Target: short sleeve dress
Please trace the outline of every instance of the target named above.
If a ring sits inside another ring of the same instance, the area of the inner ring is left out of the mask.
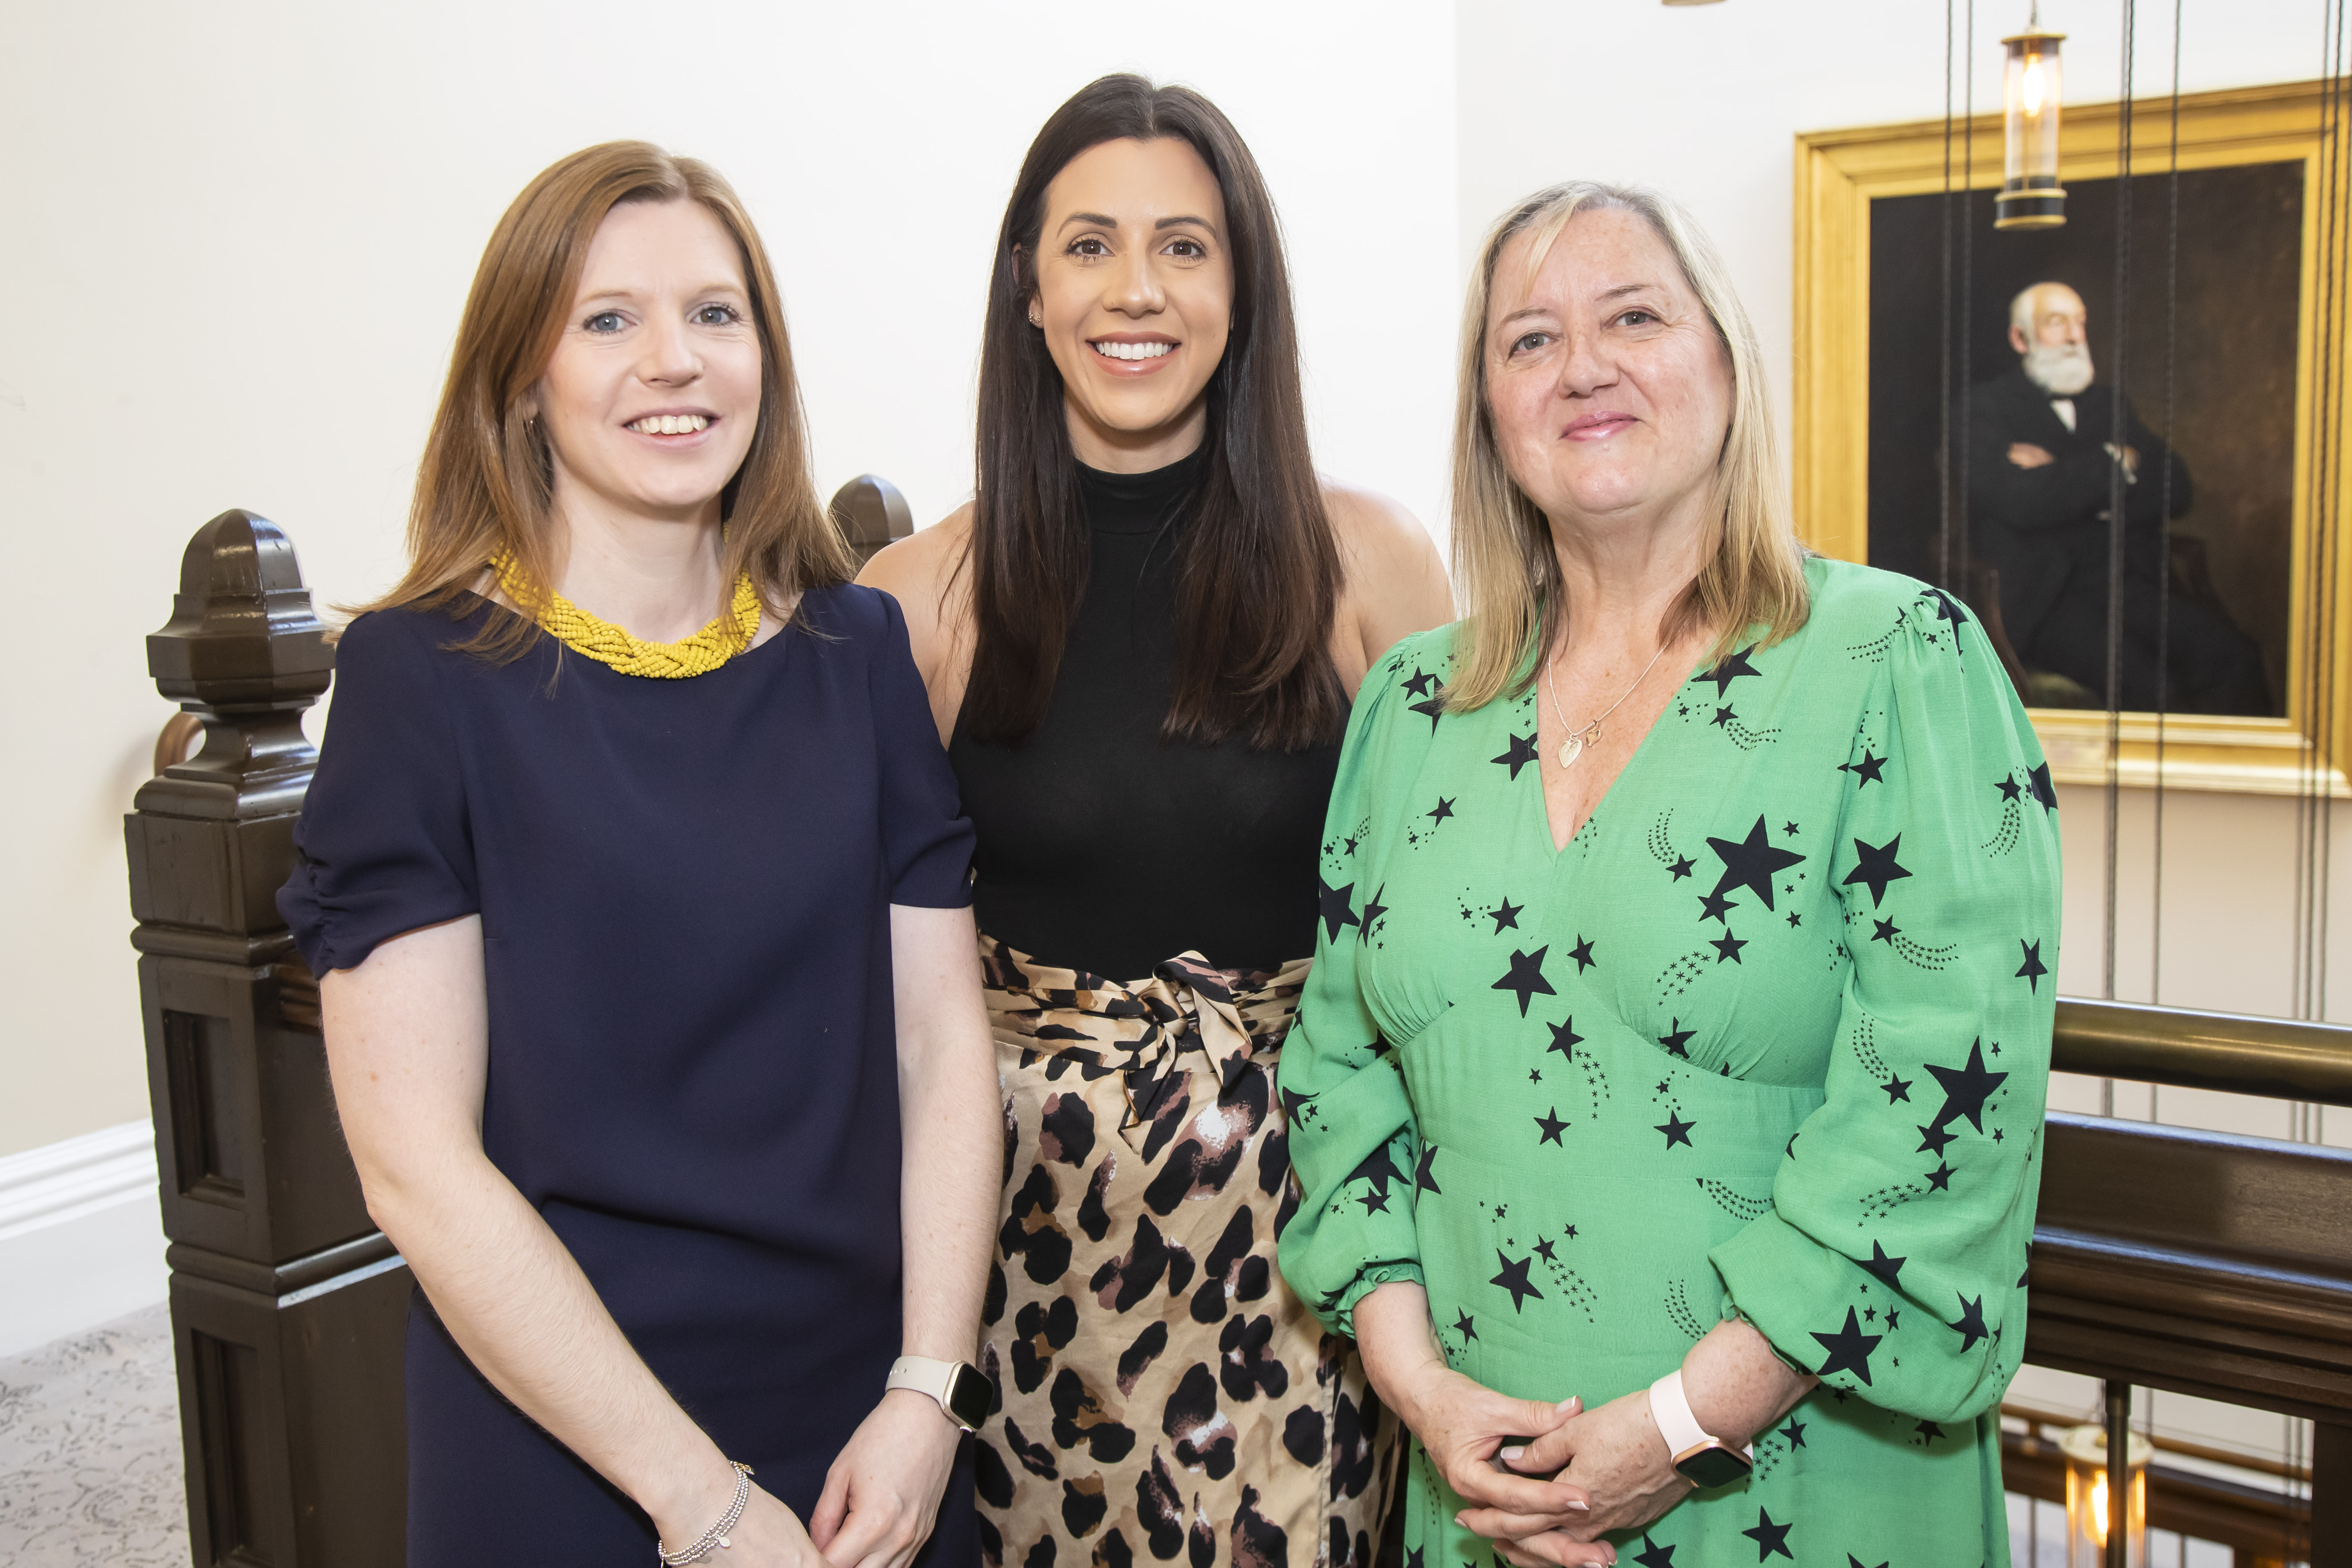
[[[543,638],[526,658],[500,666],[453,648],[501,609],[469,598],[458,613],[394,611],[362,616],[343,634],[323,752],[296,833],[300,863],[278,901],[314,973],[357,965],[391,936],[471,913],[482,919],[490,1040],[481,1133],[487,1155],[547,1220],[645,1362],[730,1458],[752,1465],[761,1484],[805,1518],[840,1447],[878,1400],[900,1342],[900,1155],[888,907],[967,904],[971,839],[895,601],[849,584],[807,594],[786,629],[714,670],[684,680],[629,677]],[[406,1338],[410,1563],[642,1565],[655,1541],[646,1515],[503,1399],[457,1350],[420,1291]],[[973,1558],[968,1466],[950,1483],[929,1561],[961,1564]]]
[[[1324,843],[1321,946],[1279,1073],[1304,1203],[1282,1237],[1281,1266],[1303,1298],[1336,1326],[1381,1282],[1422,1280],[1451,1364],[1507,1394],[1603,1404],[1675,1369],[1695,1342],[1735,1310],[1822,1384],[1758,1440],[1749,1480],[1687,1498],[1645,1530],[1612,1538],[1642,1568],[1779,1561],[1967,1568],[2008,1561],[1996,1407],[2021,1354],[2059,936],[2060,857],[2050,771],[1984,634],[1948,596],[1888,573],[1814,560],[1811,619],[1777,646],[1744,644],[1686,679],[1588,822],[1555,852],[1543,804],[1533,692],[1461,713],[1444,709],[1453,631],[1411,638],[1376,666],[1360,695]],[[1487,1568],[1491,1550],[1453,1522],[1461,1504],[1417,1449],[1408,1492],[1407,1563]]]

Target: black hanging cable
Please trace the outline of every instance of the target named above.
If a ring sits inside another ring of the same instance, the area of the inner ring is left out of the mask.
[[[1953,510],[1953,533],[1958,542],[1951,552],[1962,579],[1968,576],[1972,423],[1972,399],[1967,395],[1972,384],[1973,252],[1974,55],[1974,0],[1965,0],[1960,46],[1962,86],[1959,125],[1962,141],[1962,176],[1958,196],[1962,220],[1958,225],[1960,240],[1957,383],[1962,393],[1958,399],[1958,500]]]
[[[2180,200],[2179,168],[2180,77],[2183,0],[2175,0],[2169,110],[2163,437],[2166,452],[2160,484],[2158,624],[2158,663],[2156,712],[2152,868],[2150,1003],[2160,1004],[2162,970],[2166,715],[2168,704],[2170,563],[2169,524],[2172,513],[2177,380],[2179,244]],[[2149,1086],[2151,1122],[2156,1120],[2158,1088]]]
[[[2105,931],[2103,995],[2111,1001],[2116,995],[2119,853],[2121,680],[2124,637],[2126,474],[2124,457],[2129,432],[2126,420],[2131,273],[2133,91],[2136,0],[2122,0],[2121,78],[2118,105],[2115,291],[2108,315],[2115,324],[2113,333],[2107,568]],[[2113,1114],[2113,1082],[2103,1080],[2103,1112]]]
[[[1937,582],[1948,593],[1956,590],[1951,573],[1951,549],[1953,538],[1953,471],[1956,459],[1964,468],[1968,455],[1953,452],[1953,196],[1952,183],[1954,45],[1953,40],[1954,0],[1946,0],[1946,50],[1944,81],[1944,117],[1941,259],[1942,273],[1938,481],[1939,521]],[[1962,584],[1959,597],[1969,598]]]

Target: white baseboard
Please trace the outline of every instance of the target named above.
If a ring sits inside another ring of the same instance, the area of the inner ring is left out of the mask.
[[[152,1125],[135,1121],[0,1159],[0,1358],[91,1328],[165,1299],[166,1279]]]

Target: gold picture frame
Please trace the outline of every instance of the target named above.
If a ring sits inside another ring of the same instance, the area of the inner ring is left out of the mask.
[[[2326,115],[2323,83],[2308,82],[2182,96],[2179,107],[2179,167],[2184,171],[2299,161],[2304,168],[2303,230],[2286,715],[2281,719],[2167,715],[2162,721],[2161,781],[2165,787],[2271,795],[2329,794],[2352,799],[2338,738],[2352,736],[2352,551],[2341,550],[2350,484],[2321,481],[2312,454],[2315,400],[2326,393],[2337,452],[2352,452],[2352,416],[2344,395],[2348,325],[2341,300],[2329,304],[2319,283],[2326,214],[2324,179],[2342,168],[2347,144],[2343,110]],[[1871,202],[1958,188],[1971,150],[1974,189],[1999,189],[2002,173],[2002,120],[1996,114],[1954,121],[1949,173],[1942,120],[1799,135],[1796,145],[1792,478],[1800,534],[1822,554],[1860,562],[1868,555]],[[2059,782],[2103,784],[2107,776],[2109,716],[2085,710],[2029,710]],[[2068,105],[2061,145],[2062,178],[2111,180],[2118,174],[2119,104]],[[2168,98],[2134,103],[2131,174],[2156,193],[2169,168],[2174,121]],[[2157,716],[2131,712],[2120,716],[2117,773],[2126,785],[2158,783]],[[2334,237],[2340,268],[2345,237]]]

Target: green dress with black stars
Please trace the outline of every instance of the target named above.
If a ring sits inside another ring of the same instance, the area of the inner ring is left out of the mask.
[[[1443,710],[1454,629],[1408,638],[1377,664],[1357,700],[1326,832],[1319,952],[1279,1069],[1302,1205],[1281,1237],[1281,1268],[1305,1300],[1338,1329],[1378,1284],[1420,1280],[1452,1366],[1507,1395],[1601,1405],[1669,1373],[1709,1328],[1736,1311],[1822,1384],[1756,1443],[1752,1478],[1682,1501],[1646,1529],[1611,1538],[1641,1568],[1756,1563],[1972,1568],[2008,1562],[1997,1403],[2020,1363],[2053,1006],[2061,879],[2054,791],[2029,721],[1982,631],[1951,598],[1904,577],[1814,559],[1808,623],[1773,647],[1745,641],[1687,679],[1586,824],[1555,852],[1544,807],[1533,691],[1464,713]],[[1488,1568],[1491,1548],[1452,1522],[1462,1505],[1415,1444],[1408,1494],[1407,1568]]]

